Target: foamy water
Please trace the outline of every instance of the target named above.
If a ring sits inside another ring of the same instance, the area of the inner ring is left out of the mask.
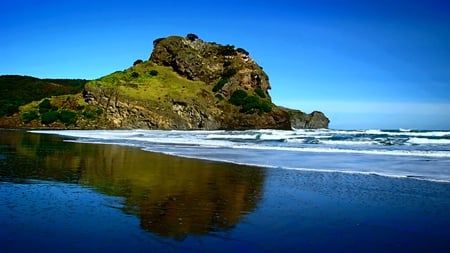
[[[67,140],[86,143],[97,143],[133,146],[149,151],[158,152],[179,156],[276,168],[315,171],[324,171],[348,173],[375,174],[383,176],[413,178],[436,181],[450,182],[450,131],[377,130],[335,130],[321,129],[319,130],[293,130],[289,131],[275,130],[223,131],[174,131],[152,130],[79,130],[49,131],[32,131],[37,133],[54,134],[69,137]]]

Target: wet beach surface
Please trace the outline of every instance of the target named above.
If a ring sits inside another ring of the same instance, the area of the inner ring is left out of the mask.
[[[324,172],[315,172],[262,168],[176,157],[143,151],[136,148],[113,145],[85,144],[65,142],[60,137],[16,131],[0,130],[0,243],[2,252],[226,252],[334,252],[338,251],[391,252],[405,251],[412,252],[448,252],[450,248],[450,184],[408,179],[392,178],[370,175]]]

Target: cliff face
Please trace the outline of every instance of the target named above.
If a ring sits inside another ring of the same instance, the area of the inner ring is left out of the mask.
[[[219,124],[219,128],[232,129],[267,128],[290,129],[289,115],[283,110],[272,104],[268,91],[270,87],[268,76],[256,62],[251,58],[246,50],[229,45],[221,45],[214,43],[207,43],[197,38],[191,39],[174,36],[155,41],[153,51],[149,60],[159,65],[171,67],[178,74],[190,80],[204,82],[207,90],[212,92],[216,98],[214,102],[220,113],[214,116]],[[231,102],[236,94],[242,94],[242,101]]]
[[[67,128],[79,128],[83,129],[102,128],[115,129],[119,128],[164,129],[203,129],[207,130],[220,129],[259,129],[326,128],[329,121],[322,113],[316,112],[310,114],[279,107],[273,104],[268,91],[270,87],[269,78],[260,66],[251,58],[246,50],[229,45],[204,42],[195,35],[190,34],[186,37],[173,36],[155,40],[153,51],[148,61],[137,60],[129,69],[118,71],[87,83],[82,93],[56,96],[38,101],[22,106],[20,112],[14,115],[0,120],[0,127]]]

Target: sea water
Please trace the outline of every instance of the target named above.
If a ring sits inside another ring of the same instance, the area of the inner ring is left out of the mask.
[[[33,132],[65,136],[67,141],[124,145],[138,147],[144,150],[178,156],[266,167],[294,170],[349,173],[366,174],[372,174],[391,177],[410,178],[433,181],[450,182],[450,131],[424,131],[400,129],[396,130],[337,130],[329,129],[307,130],[294,130],[200,131],[156,130],[61,130],[31,131]]]

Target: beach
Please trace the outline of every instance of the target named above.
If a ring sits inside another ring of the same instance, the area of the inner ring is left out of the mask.
[[[275,166],[255,166],[162,154],[136,145],[119,145],[115,141],[99,143],[82,143],[75,139],[48,134],[9,130],[0,130],[0,244],[5,252],[189,252],[400,252],[448,252],[450,248],[450,183],[437,180],[423,180],[418,177],[404,177],[386,176],[375,173],[349,173],[345,171],[288,169]],[[321,153],[314,164],[332,163],[340,157],[333,154]],[[212,147],[190,148],[189,152],[217,153],[223,151]],[[424,170],[434,157],[417,159],[417,166]],[[353,164],[361,160],[362,154],[345,154]],[[408,171],[414,171],[415,163],[407,164]],[[437,160],[436,164],[447,164],[447,160]],[[172,146],[163,146],[168,151]],[[313,158],[306,163],[314,163]]]

